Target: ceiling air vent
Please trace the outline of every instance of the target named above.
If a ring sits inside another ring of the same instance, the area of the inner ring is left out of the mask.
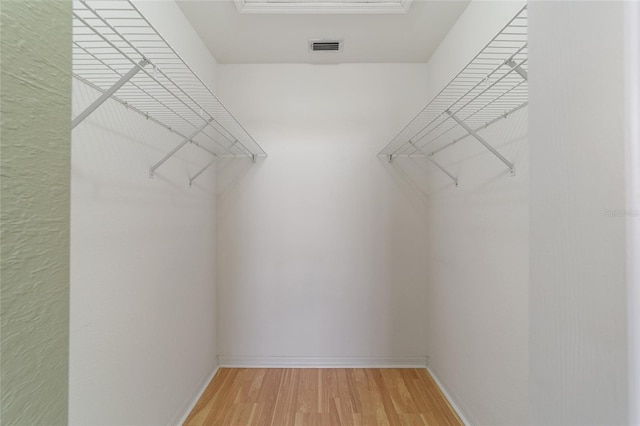
[[[342,46],[343,44],[342,40],[309,40],[309,47],[310,51],[315,52],[337,52],[342,50]]]

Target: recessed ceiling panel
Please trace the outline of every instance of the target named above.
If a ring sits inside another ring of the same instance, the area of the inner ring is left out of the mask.
[[[235,1],[209,0],[178,0],[178,4],[191,24],[218,62],[223,64],[256,63],[422,63],[426,62],[469,3],[469,0],[426,1],[414,0],[406,13],[239,13]],[[317,53],[309,49],[309,40],[344,40],[344,45],[339,52]],[[381,0],[336,0],[328,4],[351,4],[360,3],[366,6],[388,4]],[[286,6],[292,0],[244,0],[244,5],[272,3]],[[296,0],[298,4],[316,4],[324,1]]]
[[[238,11],[242,13],[312,13],[329,14],[352,13],[405,13],[409,10],[412,0],[234,0]]]

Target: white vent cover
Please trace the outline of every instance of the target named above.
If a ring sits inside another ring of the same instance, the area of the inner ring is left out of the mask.
[[[317,40],[309,40],[309,50],[312,52],[337,52],[342,51],[343,47],[343,40],[329,39],[319,39]]]

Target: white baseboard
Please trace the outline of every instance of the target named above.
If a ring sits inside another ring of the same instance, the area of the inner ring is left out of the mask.
[[[461,419],[465,426],[470,426],[473,424],[468,421],[463,412],[452,397],[450,393],[440,380],[433,370],[428,366],[426,368],[429,373],[436,383],[445,397],[460,419]]]
[[[184,413],[180,419],[176,424],[178,426],[182,426],[203,394],[213,378],[219,369],[219,366],[216,366],[211,374],[204,380],[197,393],[190,404],[189,404]]]
[[[218,360],[220,367],[238,368],[425,368],[427,364],[427,360],[426,356],[397,357],[302,357],[278,356],[256,357],[234,356],[219,356]]]
[[[182,426],[190,414],[215,375],[221,367],[226,368],[426,368],[442,392],[465,426],[471,426],[472,423],[468,421],[463,412],[452,397],[450,393],[440,380],[435,372],[427,364],[427,356],[401,357],[246,357],[218,356],[218,364],[213,371],[203,382],[195,396],[176,425]]]

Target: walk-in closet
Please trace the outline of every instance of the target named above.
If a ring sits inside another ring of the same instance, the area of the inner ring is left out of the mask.
[[[1,2],[2,84],[2,191],[1,418],[9,425],[247,425],[298,426],[636,424],[640,419],[640,320],[640,5],[622,1],[344,0],[82,0],[43,2],[6,1]]]

